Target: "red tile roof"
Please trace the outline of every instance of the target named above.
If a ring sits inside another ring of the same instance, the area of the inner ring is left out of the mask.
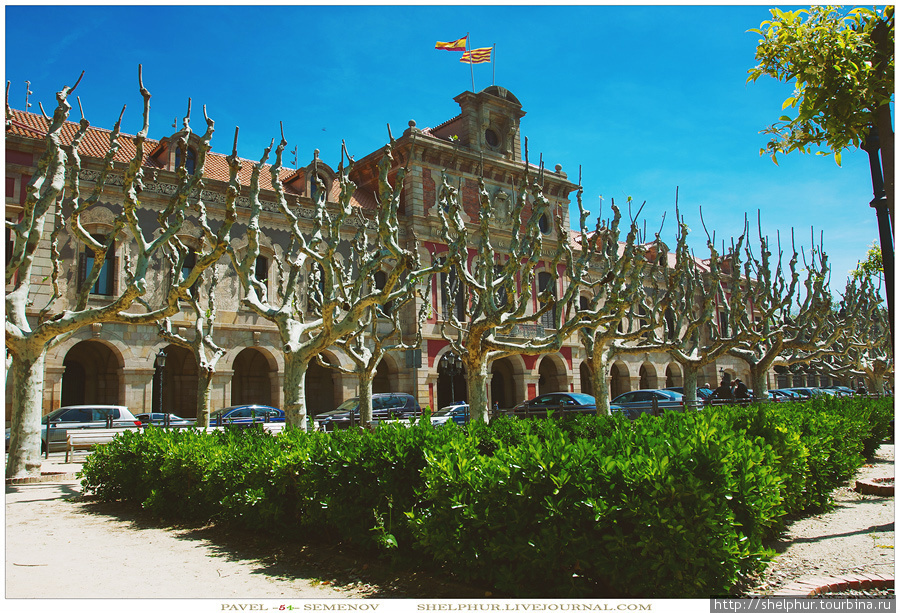
[[[38,141],[43,140],[47,132],[47,122],[41,115],[10,109],[12,117],[6,133]],[[79,148],[80,157],[102,159],[107,153],[112,131],[91,126],[88,130]],[[207,178],[218,181],[229,182],[229,171],[227,156],[209,151],[206,160],[204,173]],[[134,157],[136,150],[132,135],[121,133],[118,140],[120,146],[114,161],[128,164]],[[143,167],[158,169],[165,168],[164,164],[150,156],[162,142],[147,138],[144,144]],[[362,190],[357,190],[353,199],[354,204],[366,210],[374,210],[376,206],[374,196]],[[241,159],[241,168],[238,178],[242,186],[249,186],[252,170],[257,161],[245,159]],[[64,144],[70,144],[78,128],[78,124],[66,121],[62,130],[62,139]],[[329,201],[336,201],[340,190],[336,180],[329,188]],[[283,181],[295,175],[298,171],[293,168],[282,168],[279,174]],[[262,185],[268,185],[270,164],[262,169],[261,180]],[[299,191],[286,184],[285,189],[287,194],[300,195]]]

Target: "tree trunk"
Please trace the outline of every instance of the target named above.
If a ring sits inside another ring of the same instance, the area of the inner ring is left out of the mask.
[[[697,393],[698,369],[692,364],[683,364],[683,386],[685,406],[685,410],[696,410],[698,406],[697,401]]]
[[[209,426],[210,412],[210,398],[213,369],[198,365],[197,405],[196,412],[197,410],[196,425],[200,427],[205,427]]]
[[[305,380],[310,359],[302,359],[292,352],[284,351],[285,368],[283,388],[285,419],[287,427],[297,427],[307,431],[307,413],[305,399]]]
[[[359,400],[359,412],[361,425],[366,426],[371,425],[373,418],[372,395],[372,387],[374,376],[374,372],[363,370],[358,373],[358,382],[359,390],[358,394]]]
[[[592,361],[592,370],[591,374],[598,415],[610,415],[610,392],[607,374],[609,372],[608,357],[605,351],[595,355]]]
[[[767,376],[768,368],[761,368],[759,363],[748,362],[751,374],[751,382],[754,400],[765,400],[768,396],[768,385]]]
[[[43,397],[45,351],[43,347],[38,354],[16,355],[12,362],[12,372],[8,374],[8,381],[12,387],[12,417],[6,474],[6,478],[38,477],[41,473],[42,458],[40,452],[41,446],[40,437]]]
[[[471,421],[481,421],[488,423],[490,419],[490,415],[488,403],[487,386],[488,375],[487,370],[487,361],[483,360],[473,364],[466,362],[466,366],[468,389],[468,401]]]

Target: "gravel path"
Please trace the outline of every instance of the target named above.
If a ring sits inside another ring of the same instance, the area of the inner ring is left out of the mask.
[[[774,546],[779,555],[769,564],[757,583],[748,591],[748,595],[771,595],[786,585],[805,578],[873,573],[878,574],[894,574],[895,561],[894,540],[894,498],[860,494],[853,490],[857,479],[894,477],[894,445],[881,445],[873,461],[862,468],[854,481],[834,492],[835,508],[828,512],[799,520],[789,525],[785,533]]]

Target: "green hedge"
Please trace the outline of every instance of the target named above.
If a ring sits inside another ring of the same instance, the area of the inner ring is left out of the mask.
[[[488,426],[450,427],[387,425],[370,432],[305,433],[288,429],[276,437],[253,429],[209,433],[156,429],[140,434],[126,432],[88,457],[83,470],[83,489],[105,500],[133,500],[157,515],[182,520],[226,522],[306,540],[339,540],[382,553],[439,565],[460,577],[517,597],[643,596],[648,597],[705,597],[728,594],[742,577],[759,568],[769,554],[762,543],[780,530],[787,517],[827,508],[831,490],[848,480],[891,429],[893,402],[850,399],[714,408],[629,422],[620,417],[583,416],[571,421],[499,419]]]

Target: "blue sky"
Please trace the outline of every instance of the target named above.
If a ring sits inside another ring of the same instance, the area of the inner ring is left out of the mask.
[[[496,46],[495,63],[474,66],[474,90],[496,84],[511,90],[523,104],[522,134],[528,138],[531,161],[542,155],[548,169],[559,163],[575,182],[581,165],[585,205],[596,214],[602,195],[607,216],[611,197],[621,206],[628,196],[645,205],[641,218],[654,233],[667,213],[663,237],[672,240],[676,189],[699,256],[706,241],[698,211],[719,243],[741,233],[746,212],[754,227],[759,210],[764,233],[788,242],[792,231],[808,252],[813,228],[817,241],[822,232],[833,270],[832,289],[842,290],[848,273],[878,237],[867,157],[863,151],[846,151],[840,168],[831,157],[796,154],[779,158],[779,166],[758,152],[768,140],[760,131],[779,117],[792,87],[767,77],[746,84],[758,36],[747,31],[769,17],[768,6],[360,6],[91,6],[6,6],[6,73],[13,108],[25,107],[25,80],[31,81],[30,103],[52,112],[55,92],[87,71],[77,91],[92,125],[109,129],[126,103],[123,131],[133,134],[141,128],[141,100],[137,85],[137,64],[143,63],[144,84],[152,92],[150,137],[169,135],[193,98],[193,129],[203,131],[201,104],[216,122],[213,150],[229,153],[235,125],[240,126],[239,156],[258,160],[283,120],[289,150],[298,146],[300,166],[310,161],[316,148],[325,162],[337,166],[342,138],[357,159],[386,143],[388,123],[396,136],[414,119],[421,128],[437,125],[459,113],[453,97],[472,88],[472,73],[456,53],[435,50],[433,44],[469,34],[471,47]]]

